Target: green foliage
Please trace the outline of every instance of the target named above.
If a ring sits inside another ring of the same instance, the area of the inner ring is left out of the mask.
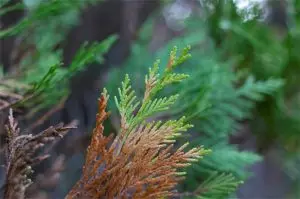
[[[22,3],[18,3],[14,5],[10,6],[7,6],[7,4],[9,1],[10,0],[2,1],[4,0],[0,1],[0,16],[12,11],[20,9],[24,9],[24,5],[23,7]],[[5,6],[7,7],[4,7]]]
[[[100,43],[84,43],[74,57],[70,65],[65,68],[62,65],[62,50],[58,48],[65,38],[68,31],[72,27],[78,23],[78,18],[81,10],[89,4],[97,2],[96,0],[84,1],[64,1],[52,0],[48,1],[34,1],[28,4],[19,4],[3,7],[0,12],[2,14],[15,9],[26,8],[28,13],[22,20],[15,25],[7,29],[0,32],[0,38],[18,34],[18,37],[23,40],[18,49],[25,48],[29,53],[25,54],[18,65],[18,78],[13,80],[26,85],[26,89],[21,91],[20,95],[24,95],[24,99],[15,105],[21,105],[27,107],[30,111],[27,115],[32,115],[37,111],[55,104],[61,99],[69,94],[69,80],[76,74],[84,69],[88,65],[94,62],[103,63],[103,54],[107,52],[112,43],[116,40],[116,36],[112,36]]]
[[[0,14],[3,14],[10,11],[17,9],[26,8],[29,10],[29,14],[25,17],[19,22],[15,25],[4,30],[0,31],[0,38],[15,35],[22,32],[23,34],[25,30],[27,30],[38,27],[43,27],[47,26],[49,28],[55,24],[56,24],[56,27],[60,27],[59,31],[63,31],[62,28],[68,28],[66,25],[74,24],[75,20],[78,16],[80,10],[90,3],[96,2],[98,0],[78,1],[66,0],[62,1],[58,0],[54,0],[44,1],[37,0],[33,2],[33,6],[28,5],[24,5],[24,2],[9,6],[1,9]],[[61,24],[54,20],[59,20],[65,23]]]
[[[220,175],[216,172],[215,172],[198,187],[196,191],[200,193],[198,197],[196,198],[199,199],[203,199],[222,198],[226,198],[231,195],[231,193],[235,191],[239,183],[236,183],[236,181],[235,177],[230,174],[226,174],[224,173]],[[201,192],[202,192],[204,193],[202,195]]]
[[[134,91],[130,84],[129,74],[125,75],[125,79],[122,83],[122,87],[118,89],[119,93],[119,100],[115,95],[115,102],[121,116],[121,124],[122,130],[121,134],[125,136],[123,140],[124,143],[128,136],[138,125],[145,123],[147,118],[153,117],[156,114],[169,109],[170,106],[174,104],[179,96],[177,95],[171,95],[170,97],[156,98],[157,93],[168,85],[176,82],[180,82],[188,77],[188,75],[181,73],[174,73],[173,69],[181,63],[185,61],[190,56],[188,52],[189,48],[184,48],[182,54],[177,58],[176,52],[178,48],[174,47],[170,54],[169,59],[170,61],[168,65],[160,77],[159,70],[159,59],[155,62],[152,68],[149,68],[149,74],[145,78],[145,83],[146,87],[144,97],[142,101],[138,101]],[[170,137],[171,141],[174,136],[178,136],[180,131],[184,131],[193,126],[189,124],[185,124],[185,117],[180,118],[182,119],[176,120],[170,120],[163,124],[161,121],[155,123],[151,123],[147,126],[150,130],[151,128],[158,129],[165,129],[170,128],[174,130],[174,134]]]
[[[294,169],[299,167],[299,141],[300,143],[299,108],[299,58],[298,54],[299,48],[297,44],[299,43],[299,14],[298,10],[300,0],[287,2],[289,7],[288,12],[288,28],[277,27],[272,24],[268,25],[262,23],[254,19],[245,22],[241,17],[227,19],[230,25],[226,30],[216,25],[210,27],[216,31],[222,31],[222,41],[219,46],[227,54],[223,56],[238,57],[241,59],[236,64],[237,71],[246,69],[250,73],[257,79],[264,80],[271,78],[281,78],[285,83],[276,94],[274,98],[269,98],[258,106],[256,112],[256,116],[251,123],[252,131],[257,135],[259,143],[260,150],[268,150],[268,147],[277,144],[286,152],[281,155],[286,166],[284,169],[289,173],[292,179],[296,182],[295,187],[299,186],[299,169]],[[224,13],[217,16],[217,21],[220,22],[226,17]],[[237,9],[233,7],[229,11],[234,13]],[[212,37],[215,41],[219,41],[220,37]]]
[[[211,25],[211,29],[217,32],[222,32],[222,39],[218,36],[212,35],[212,39],[216,41],[221,41],[218,46],[227,54],[223,56],[238,57],[240,58],[236,65],[236,71],[246,70],[257,79],[262,80],[273,78],[281,78],[284,84],[273,98],[269,98],[265,101],[259,104],[255,112],[256,116],[252,121],[251,129],[257,136],[260,150],[268,150],[269,147],[278,144],[285,151],[282,156],[286,165],[284,169],[288,172],[291,172],[290,176],[294,181],[298,181],[295,186],[299,186],[299,169],[297,169],[299,160],[300,127],[299,80],[299,71],[300,59],[298,55],[299,49],[298,43],[300,38],[299,29],[300,20],[299,15],[299,0],[287,1],[288,28],[279,27],[273,24],[267,25],[255,19],[251,19],[245,22],[240,16],[226,19],[230,25],[227,29],[223,29],[216,24],[224,20],[226,14],[221,12],[212,14],[217,22],[213,25]],[[226,7],[227,5],[219,6],[223,9],[227,9],[231,14],[237,11],[236,7]],[[208,24],[212,24],[209,19]]]
[[[274,78],[265,80],[257,81],[252,76],[246,77],[246,81],[243,81],[244,73],[234,73],[234,66],[240,60],[236,58],[224,60],[221,59],[222,52],[219,51],[203,30],[201,32],[194,27],[191,27],[185,36],[173,39],[164,46],[152,54],[148,52],[146,46],[151,38],[150,35],[146,36],[146,31],[141,30],[141,39],[136,42],[132,48],[132,54],[123,67],[113,70],[110,74],[109,88],[114,88],[120,76],[125,73],[133,74],[134,82],[142,82],[143,80],[140,74],[144,73],[146,69],[145,64],[153,61],[157,56],[161,57],[161,64],[169,65],[168,52],[175,44],[179,49],[190,44],[192,57],[184,62],[183,66],[176,70],[187,74],[191,77],[180,84],[176,84],[170,88],[163,91],[163,94],[170,93],[179,93],[178,102],[159,117],[174,117],[183,113],[188,116],[187,120],[194,124],[194,128],[190,130],[190,134],[178,142],[190,141],[192,146],[196,146],[203,145],[208,148],[212,149],[212,153],[208,155],[201,161],[195,164],[187,170],[188,177],[181,189],[191,192],[195,191],[200,184],[211,177],[216,170],[221,177],[213,177],[220,182],[225,178],[230,181],[228,191],[233,192],[241,180],[245,180],[250,174],[244,170],[246,167],[260,160],[260,156],[251,152],[241,152],[233,145],[228,144],[229,137],[240,129],[240,121],[251,118],[253,109],[257,102],[263,101],[265,96],[274,94],[283,84],[282,80]],[[227,192],[222,195],[217,195],[225,189],[218,189],[211,185],[211,189],[206,191],[203,197],[210,198],[224,198]],[[134,84],[137,93],[137,97],[143,98],[142,93],[141,83]],[[150,33],[148,23],[145,27]],[[114,106],[110,104],[111,107],[114,111]],[[223,176],[223,173],[231,174]]]
[[[69,94],[69,80],[77,73],[84,69],[84,67],[93,62],[97,60],[101,61],[103,60],[102,56],[108,49],[108,48],[116,38],[113,36],[100,43],[94,43],[90,45],[85,44],[79,49],[71,63],[68,68],[62,68],[58,63],[50,68],[46,75],[40,78],[41,80],[35,83],[32,91],[38,95],[42,93],[45,95],[39,96],[38,100],[44,101],[43,103],[35,107],[33,111],[37,111],[43,108],[49,107],[57,103],[61,99],[65,96]],[[38,67],[28,70],[26,72],[28,78],[24,80],[30,82],[33,74],[35,74],[35,78],[39,77],[42,74]],[[33,101],[32,100],[31,104],[33,105],[37,102]],[[42,69],[47,66],[42,66],[41,71]],[[49,97],[49,92],[51,94]]]

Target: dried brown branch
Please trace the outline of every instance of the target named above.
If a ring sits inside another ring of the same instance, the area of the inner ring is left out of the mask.
[[[107,103],[107,97],[104,92],[99,101],[99,110],[97,115],[96,126],[93,132],[92,139],[87,151],[86,160],[83,169],[83,173],[81,178],[75,185],[66,197],[66,199],[81,198],[137,198],[137,199],[166,197],[174,194],[174,188],[177,184],[183,178],[178,169],[188,166],[190,162],[194,161],[201,157],[203,150],[199,148],[194,148],[187,152],[182,151],[187,145],[182,146],[174,152],[172,152],[173,144],[166,141],[166,137],[176,131],[170,125],[154,123],[150,123],[145,125],[141,125],[132,132],[123,144],[119,154],[115,152],[120,150],[120,143],[111,144],[113,136],[105,137],[103,133],[104,128],[102,123],[109,116],[105,110]],[[115,137],[114,141],[119,139]]]
[[[4,198],[9,199],[20,199],[24,198],[25,191],[27,187],[31,184],[30,175],[33,172],[32,167],[50,156],[48,154],[36,155],[37,152],[46,144],[53,142],[56,138],[60,138],[64,136],[69,130],[75,128],[71,126],[63,126],[63,124],[60,124],[54,127],[50,127],[42,132],[36,135],[21,135],[20,130],[17,126],[17,123],[13,117],[12,111],[10,108],[8,123],[6,126],[7,136],[8,136],[6,148],[6,181],[4,193]]]

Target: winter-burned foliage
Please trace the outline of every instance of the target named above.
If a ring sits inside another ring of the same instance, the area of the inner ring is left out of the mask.
[[[6,183],[4,189],[4,198],[11,199],[20,199],[24,198],[25,191],[32,182],[29,176],[33,172],[32,167],[50,156],[46,154],[40,155],[35,154],[46,144],[53,142],[56,138],[63,137],[68,131],[75,127],[69,126],[64,126],[60,124],[54,127],[50,127],[44,131],[39,134],[35,135],[30,134],[26,135],[20,134],[20,130],[17,125],[18,125],[14,118],[13,119],[12,109],[10,109],[8,123],[6,126],[7,135],[6,156]]]
[[[131,89],[129,76],[127,74],[119,91],[120,99],[115,98],[121,117],[121,122],[120,133],[113,139],[112,135],[107,137],[103,135],[103,121],[109,116],[105,109],[107,104],[108,96],[106,90],[102,93],[99,103],[96,126],[93,132],[92,140],[87,152],[86,160],[81,178],[70,192],[66,198],[157,198],[165,197],[174,194],[174,188],[183,177],[184,172],[180,172],[180,169],[187,166],[192,162],[196,161],[209,151],[199,147],[193,148],[186,152],[184,150],[188,144],[188,142],[176,150],[173,149],[174,139],[193,125],[185,124],[185,116],[178,120],[170,120],[165,122],[159,121],[150,121],[150,117],[167,109],[175,102],[178,95],[156,99],[154,98],[157,93],[167,85],[175,82],[179,82],[187,77],[187,75],[173,73],[172,69],[189,57],[188,52],[189,48],[185,48],[181,56],[177,60],[175,47],[170,56],[170,61],[163,75],[159,78],[158,69],[158,62],[150,69],[145,81],[146,87],[144,98],[141,102],[137,101],[133,90]]]

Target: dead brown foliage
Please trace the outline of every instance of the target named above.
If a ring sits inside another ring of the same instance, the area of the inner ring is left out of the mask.
[[[94,129],[91,142],[88,148],[82,176],[66,197],[66,199],[81,198],[91,198],[95,199],[104,198],[134,198],[138,199],[159,198],[169,196],[174,193],[174,188],[182,178],[177,169],[185,167],[192,161],[196,160],[200,157],[199,148],[195,148],[187,152],[182,151],[186,145],[182,146],[174,152],[171,152],[174,145],[163,142],[168,132],[175,130],[168,126],[142,125],[135,129],[130,134],[126,141],[121,146],[119,137],[124,136],[117,136],[114,140],[112,135],[107,137],[103,135],[103,121],[110,115],[106,112],[107,98],[106,94],[102,94],[99,103],[96,126]]]
[[[58,138],[63,137],[69,130],[75,128],[72,126],[64,126],[62,123],[54,127],[52,126],[40,133],[36,135],[28,134],[24,135],[20,134],[20,130],[17,123],[14,119],[11,108],[9,113],[8,123],[6,126],[7,135],[6,154],[6,182],[4,190],[4,198],[9,199],[21,199],[25,197],[25,192],[28,186],[32,184],[30,177],[31,173],[33,172],[32,167],[45,159],[50,156],[47,154],[37,155],[37,152],[45,145],[54,141]]]

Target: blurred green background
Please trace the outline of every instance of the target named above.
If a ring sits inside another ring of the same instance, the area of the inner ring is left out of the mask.
[[[174,85],[160,94],[180,93],[180,98],[175,106],[158,117],[171,118],[185,114],[195,127],[178,140],[179,145],[189,140],[192,146],[202,145],[213,150],[211,154],[188,168],[186,180],[177,187],[183,198],[243,198],[247,199],[266,198],[300,198],[300,98],[298,86],[300,82],[300,49],[297,44],[300,40],[300,0],[292,0],[135,0],[1,0],[0,18],[0,108],[2,101],[15,102],[12,98],[2,97],[1,92],[12,92],[24,97],[23,102],[14,104],[19,110],[20,125],[28,131],[35,133],[60,121],[67,123],[75,119],[79,121],[79,128],[57,144],[50,159],[35,168],[40,173],[47,172],[54,160],[63,155],[65,159],[65,168],[57,182],[50,185],[39,184],[29,190],[28,195],[32,198],[62,198],[79,177],[86,147],[89,143],[90,133],[94,125],[97,108],[97,100],[103,87],[107,88],[111,96],[117,95],[117,88],[127,72],[130,75],[138,95],[142,98],[144,77],[150,67],[159,57],[162,66],[166,65],[170,50],[176,45],[179,50],[190,44],[192,57],[178,69],[190,75],[189,79],[182,84]],[[113,102],[108,105],[113,114],[105,125],[107,133],[118,133],[119,117]],[[4,132],[0,131],[1,140],[5,138]],[[0,170],[1,182],[5,172]]]

